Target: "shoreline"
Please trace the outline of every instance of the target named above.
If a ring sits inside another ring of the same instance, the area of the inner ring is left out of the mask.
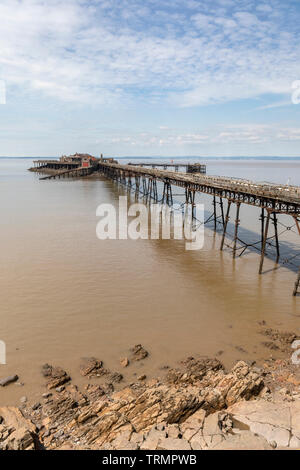
[[[73,383],[67,372],[60,368],[45,364],[42,368],[46,389],[38,402],[29,404],[26,399],[21,407],[0,407],[0,449],[51,449],[67,450],[71,449],[134,450],[142,449],[153,450],[252,449],[300,448],[300,367],[291,363],[291,345],[298,337],[294,334],[265,328],[264,331],[270,351],[280,347],[286,354],[286,359],[267,359],[261,368],[240,360],[228,373],[218,359],[190,357],[178,364],[178,368],[166,368],[164,377],[148,380],[144,373],[134,381],[115,392],[114,385],[122,383],[122,374],[109,371],[102,362],[95,358],[82,359],[79,372],[86,380],[86,385],[80,388]],[[139,344],[131,349],[130,356],[120,359],[120,366],[125,370],[133,364],[151,360],[151,351],[147,351]],[[106,382],[102,384],[92,383],[91,379],[102,379]]]

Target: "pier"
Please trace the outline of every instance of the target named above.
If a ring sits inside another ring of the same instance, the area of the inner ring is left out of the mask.
[[[280,258],[280,234],[278,228],[280,215],[289,216],[291,223],[285,227],[284,231],[294,231],[300,236],[300,187],[267,183],[258,183],[245,179],[214,176],[207,175],[202,172],[188,171],[189,164],[186,164],[186,172],[177,171],[181,164],[173,164],[137,163],[121,164],[113,159],[100,158],[95,160],[86,169],[81,165],[74,169],[60,170],[55,174],[41,179],[48,179],[56,177],[70,177],[87,176],[95,172],[100,173],[109,178],[124,185],[138,196],[142,195],[148,201],[158,202],[172,206],[174,187],[183,188],[184,205],[191,208],[192,216],[194,215],[196,193],[203,193],[212,197],[213,212],[204,223],[212,222],[215,231],[221,226],[221,239],[220,250],[224,250],[228,229],[228,224],[235,207],[233,218],[234,230],[232,253],[233,258],[240,256],[250,247],[259,251],[260,256],[258,273],[262,275],[265,257],[269,246],[275,247],[277,264]],[[260,238],[256,243],[247,244],[239,236],[240,214],[242,203],[259,208]],[[294,297],[299,294],[300,282],[300,269],[298,265],[298,273],[293,292]],[[41,165],[37,167],[37,171],[43,172],[46,168]],[[158,183],[162,184],[162,195],[159,196]],[[271,223],[274,229],[274,236],[269,235]],[[56,165],[52,161],[46,165]],[[174,167],[174,171],[167,170],[170,167]]]
[[[197,173],[206,174],[206,166],[205,164],[195,163],[168,163],[170,164],[162,163],[143,163],[145,162],[140,163],[136,163],[130,162],[128,165],[144,167],[157,168],[162,168],[165,170],[171,168],[173,168],[176,172],[180,170],[180,168],[182,168],[188,173]]]

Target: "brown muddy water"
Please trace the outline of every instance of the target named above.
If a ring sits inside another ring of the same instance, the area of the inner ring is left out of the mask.
[[[259,363],[272,353],[276,358],[278,353],[269,350],[261,343],[266,339],[259,333],[263,319],[269,327],[300,332],[300,298],[292,298],[291,293],[295,279],[295,266],[277,265],[267,258],[263,276],[258,275],[259,256],[257,250],[249,251],[234,261],[228,247],[222,254],[219,250],[221,236],[208,227],[205,231],[205,244],[203,250],[186,252],[183,240],[98,240],[96,236],[96,207],[103,202],[117,205],[120,194],[126,194],[116,184],[101,177],[81,180],[39,181],[37,175],[25,171],[31,164],[30,160],[0,159],[0,209],[1,213],[0,292],[1,297],[0,322],[0,340],[5,341],[7,348],[7,365],[0,365],[0,378],[17,373],[24,387],[14,384],[0,390],[0,405],[19,403],[20,397],[25,396],[34,401],[43,390],[43,379],[40,372],[41,365],[47,362],[65,368],[71,375],[75,383],[87,383],[79,375],[80,357],[94,356],[102,360],[109,369],[122,372],[126,381],[130,382],[143,372],[149,377],[163,374],[162,366],[173,366],[188,355],[218,356],[228,368],[238,359],[255,360]],[[300,162],[212,161],[208,160],[208,173],[244,177],[259,181],[264,180],[295,184],[300,184]],[[242,205],[241,214],[241,238],[253,242],[259,238],[259,210]],[[131,366],[124,370],[120,367],[119,358],[129,355],[129,348],[141,342],[151,355],[141,364]],[[280,236],[286,256],[299,254],[299,236],[281,226]],[[198,201],[204,202],[207,212],[211,209],[211,199],[201,196]]]

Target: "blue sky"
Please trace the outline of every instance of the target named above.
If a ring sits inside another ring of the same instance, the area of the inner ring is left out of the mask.
[[[300,104],[292,104],[292,84],[300,78],[300,1],[189,0],[50,0],[2,0],[0,6],[0,79],[6,84],[6,104],[0,104],[0,155],[15,156],[42,156],[68,154],[76,151],[110,155],[197,155],[214,156],[265,155],[300,156]]]

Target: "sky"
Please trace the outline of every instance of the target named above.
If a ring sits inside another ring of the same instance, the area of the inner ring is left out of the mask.
[[[300,0],[277,1],[232,0],[1,0],[0,7],[0,109],[0,156],[56,156],[78,152],[119,156],[300,156]]]

